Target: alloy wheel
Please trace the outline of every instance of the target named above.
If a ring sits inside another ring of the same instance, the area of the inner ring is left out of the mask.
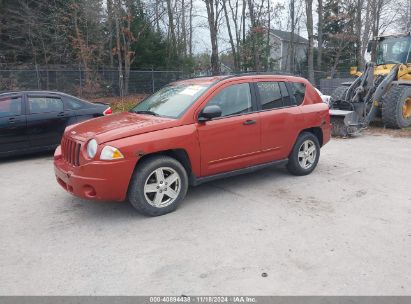
[[[301,167],[306,170],[310,168],[314,165],[316,159],[317,151],[315,143],[311,140],[310,141],[309,139],[304,141],[301,145],[299,149],[298,156],[298,161]]]
[[[169,167],[161,167],[151,172],[146,180],[144,187],[144,194],[146,199],[149,204],[153,206],[158,208],[162,208],[168,206],[174,202],[177,198],[181,190],[181,178],[177,171]]]

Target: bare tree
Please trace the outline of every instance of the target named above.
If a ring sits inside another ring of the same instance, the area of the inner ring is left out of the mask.
[[[227,0],[230,8],[231,16],[231,20],[233,21],[235,36],[236,43],[236,47],[237,53],[236,51],[237,59],[236,57],[237,66],[238,64],[237,69],[240,70],[241,68],[241,51],[242,53],[241,42],[242,42],[241,37],[242,19],[244,18],[242,14],[240,17],[240,22],[238,22],[239,16],[239,14],[240,0],[234,0],[234,5],[231,1],[233,0]]]
[[[221,8],[219,0],[202,0],[205,2],[207,10],[207,18],[209,27],[211,44],[212,51],[211,56],[211,67],[213,75],[219,75],[220,73],[219,55],[218,46],[218,36],[217,38]]]
[[[190,0],[189,18],[189,53],[190,57],[193,56],[193,0]]]
[[[371,9],[373,1],[374,0],[367,0],[366,3],[365,15],[364,26],[361,39],[361,52],[362,64],[364,65],[365,63],[365,59],[364,61],[365,54],[367,47],[368,42],[370,38],[371,32]],[[364,66],[360,66],[359,65],[360,70],[364,68]]]
[[[323,0],[318,0],[318,35],[317,42],[318,40],[317,59],[317,68],[320,72],[322,69],[322,58],[323,38]]]
[[[254,0],[248,0],[249,11],[251,24],[251,31],[252,49],[254,65],[254,70],[258,72],[259,70],[260,72],[260,64],[258,51],[257,46],[257,38],[256,34],[258,31],[258,27],[256,14],[254,4],[255,4]]]
[[[314,69],[314,44],[313,23],[313,0],[305,0],[306,7],[307,27],[308,37],[308,41],[309,41],[307,54],[308,62],[308,78],[311,83],[315,84]]]
[[[295,43],[294,45],[295,33],[296,22],[295,11],[295,0],[290,0],[289,6],[290,10],[290,16],[289,14],[291,28],[290,41],[288,45],[288,50],[286,58],[286,70],[290,72],[294,72],[295,60]]]
[[[174,18],[173,9],[171,4],[171,0],[166,0],[167,6],[168,21],[169,31],[171,42],[171,49],[170,56],[174,57],[177,53],[176,47],[177,43],[175,29]]]
[[[359,68],[359,69],[363,69],[364,65],[364,59],[362,53],[362,25],[363,27],[362,20],[362,15],[363,1],[365,0],[356,0],[356,7],[355,14],[356,12],[355,21],[355,25],[356,45],[356,54],[357,64]]]
[[[270,63],[270,48],[271,50],[270,41],[271,22],[271,11],[270,0],[268,0],[267,9],[268,16],[267,19],[267,23],[266,46],[266,71],[268,71]]]
[[[242,10],[242,14],[241,18],[242,22],[242,38],[243,44],[245,43],[246,39],[246,13],[247,1],[245,0],[243,0]],[[244,51],[245,50],[242,50],[243,55],[242,57],[244,63],[246,60],[246,55]]]
[[[182,16],[181,20],[182,30],[182,36],[183,52],[185,58],[187,55],[187,42],[186,23],[186,7],[185,0],[181,0],[181,12]]]
[[[228,13],[227,4],[227,0],[222,0],[222,4],[226,22],[226,25],[229,37],[230,47],[231,45],[231,50],[234,62],[234,67],[237,72],[239,69],[239,65],[237,51],[236,44],[235,44],[231,28],[230,21]]]

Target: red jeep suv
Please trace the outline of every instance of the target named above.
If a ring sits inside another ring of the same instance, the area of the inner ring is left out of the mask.
[[[244,75],[199,78],[175,82],[165,87],[141,102],[131,111],[94,119],[68,127],[54,156],[55,174],[58,182],[64,189],[78,197],[90,199],[122,201],[127,198],[136,209],[145,215],[156,216],[173,211],[184,198],[189,185],[195,185],[215,179],[253,171],[274,164],[286,164],[289,171],[297,176],[311,173],[318,163],[321,147],[330,140],[330,123],[328,107],[308,81],[299,77],[266,75]]]

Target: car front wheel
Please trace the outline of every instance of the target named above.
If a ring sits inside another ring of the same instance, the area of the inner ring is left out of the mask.
[[[287,168],[290,173],[300,176],[310,174],[314,170],[317,165],[319,159],[320,153],[320,146],[317,138],[314,134],[307,132],[303,132],[298,138],[289,157],[289,161],[287,165]]]
[[[165,156],[159,156],[142,160],[136,169],[131,180],[128,194],[128,198],[131,204],[141,213],[150,216],[157,216],[165,214],[175,210],[180,202],[185,198],[188,186],[188,181],[187,174],[184,168],[178,161],[173,158]]]

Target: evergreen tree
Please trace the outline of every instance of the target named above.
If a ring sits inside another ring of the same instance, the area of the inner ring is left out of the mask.
[[[323,59],[323,63],[330,72],[330,76],[334,77],[337,71],[348,72],[350,66],[355,65],[355,45],[356,37],[354,29],[354,24],[355,8],[350,1],[342,0],[326,0],[324,3],[323,51],[324,55]]]

